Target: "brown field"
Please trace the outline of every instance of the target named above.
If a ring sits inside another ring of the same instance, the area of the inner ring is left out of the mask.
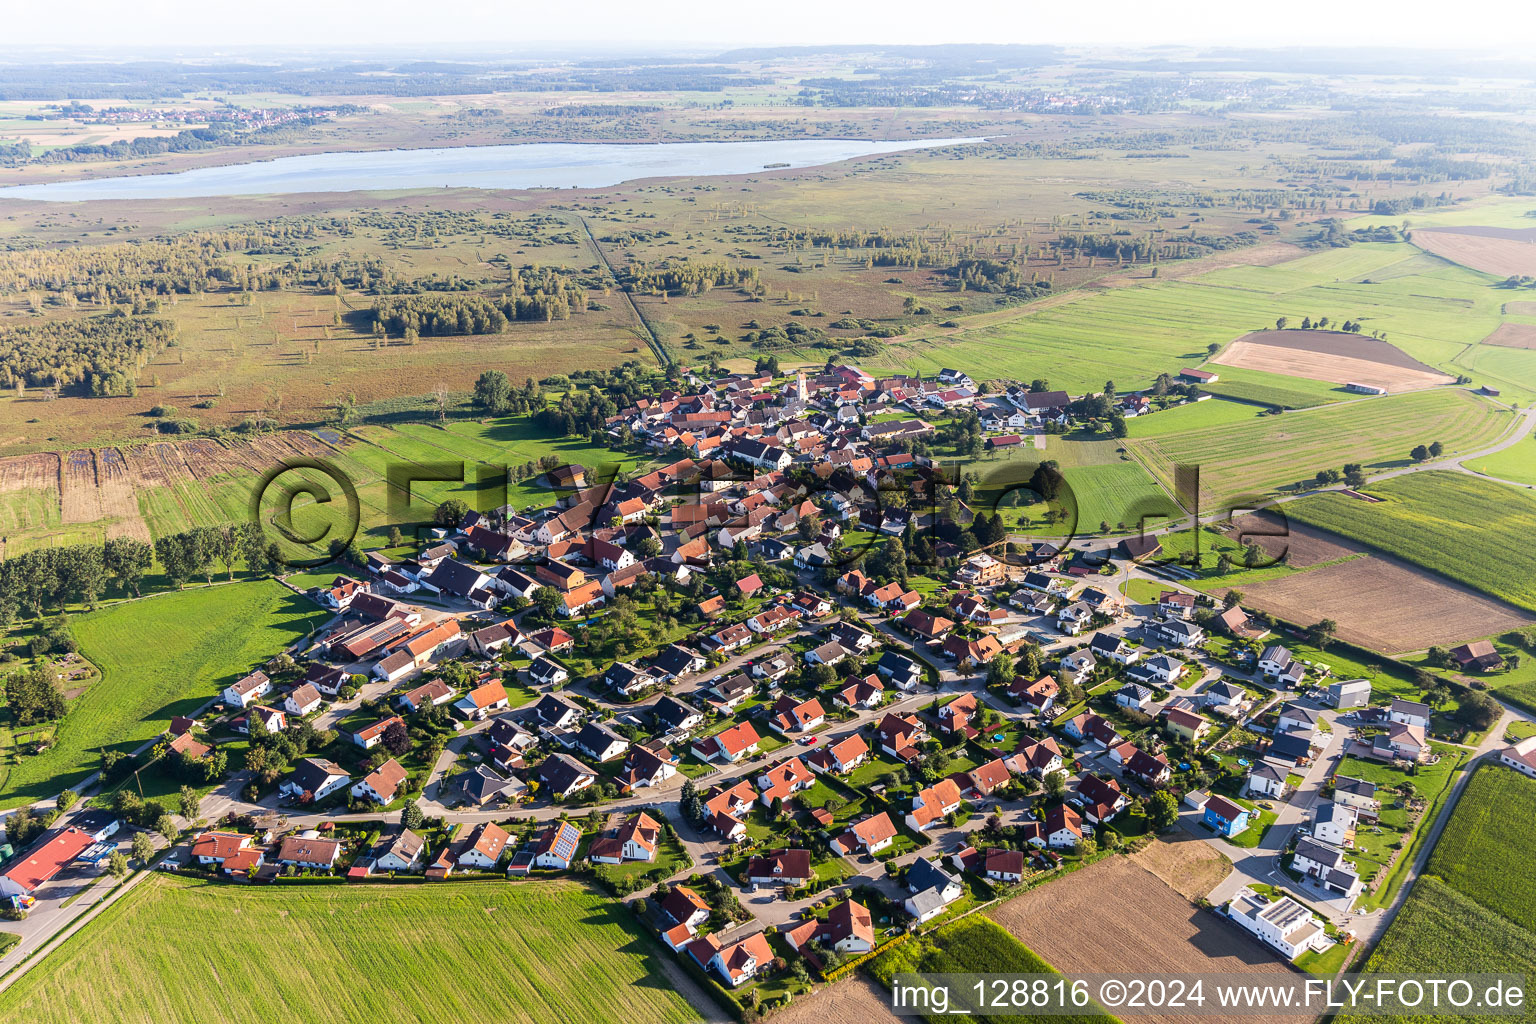
[[[1256,543],[1272,557],[1285,556],[1287,565],[1300,568],[1336,560],[1363,551],[1334,535],[1282,517],[1281,509],[1263,511],[1239,517],[1233,521],[1233,528],[1225,535],[1240,543]]]
[[[785,1024],[880,1024],[911,1019],[895,1015],[889,1007],[889,993],[877,982],[859,973],[856,973],[821,990],[812,996],[798,998],[788,1007],[774,1014],[773,1020]]]
[[[1359,335],[1323,330],[1265,330],[1253,332],[1235,340],[1213,359],[1215,363],[1340,384],[1355,382],[1385,388],[1389,393],[1411,390],[1452,382],[1454,378],[1424,365],[1388,343]]]
[[[1066,974],[1113,972],[1159,974],[1235,973],[1286,974],[1296,970],[1250,936],[1208,911],[1198,909],[1151,872],[1129,858],[1116,856],[1036,889],[987,913],[1054,968]],[[1296,1017],[1264,1016],[1244,1020],[1295,1024]],[[1137,1020],[1172,1022],[1185,1019],[1175,1016],[1145,1016]]]
[[[1433,645],[1452,646],[1471,639],[1530,625],[1536,617],[1422,570],[1380,555],[1370,555],[1337,564],[1243,587],[1243,604],[1295,622],[1307,623],[1330,617],[1337,622],[1339,639],[1391,654],[1423,649]]]
[[[1508,323],[1501,325],[1483,340],[1482,344],[1519,349],[1536,350],[1536,326]]]
[[[1207,895],[1224,879],[1231,869],[1231,862],[1202,839],[1179,829],[1152,842],[1130,859],[1155,875],[1186,899],[1193,900]]]
[[[1426,228],[1413,231],[1409,240],[1422,249],[1443,258],[1486,273],[1502,276],[1536,275],[1536,229],[1507,229],[1480,227]]]
[[[1536,316],[1536,301],[1514,301],[1504,304],[1504,311],[1509,314],[1518,315]]]

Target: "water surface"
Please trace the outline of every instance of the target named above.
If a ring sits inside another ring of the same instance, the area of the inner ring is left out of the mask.
[[[636,179],[669,176],[735,175],[764,170],[768,166],[810,167],[863,156],[978,141],[956,138],[897,141],[842,139],[624,144],[536,143],[514,145],[316,154],[158,174],[0,187],[0,198],[63,201],[183,198],[449,187],[501,189],[604,187]]]

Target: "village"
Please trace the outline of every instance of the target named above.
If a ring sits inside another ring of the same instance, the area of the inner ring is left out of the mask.
[[[1085,408],[1066,394],[1020,387],[987,399],[964,373],[878,380],[848,365],[814,375],[733,374],[656,396],[611,418],[612,437],[640,438],[671,461],[620,480],[579,464],[547,467],[551,503],[544,508],[446,509],[410,557],[372,551],[305,594],[333,615],[323,630],[229,685],[203,715],[173,720],[156,758],[191,776],[234,742],[248,747],[244,765],[204,798],[155,866],[238,884],[282,884],[322,876],[360,885],[403,878],[586,876],[631,905],[695,980],[762,997],[837,969],[913,930],[925,930],[1079,867],[1179,831],[1219,850],[1235,868],[1206,898],[1209,907],[1287,961],[1339,951],[1383,926],[1382,903],[1362,903],[1396,877],[1433,815],[1416,782],[1485,752],[1528,774],[1536,773],[1532,740],[1502,749],[1497,728],[1475,749],[1456,744],[1464,729],[1429,704],[1332,672],[1325,637],[1185,587],[1152,535],[1080,543],[1021,542],[988,511],[959,502],[939,460],[910,451],[934,426],[900,409],[974,407],[988,446],[1038,445]],[[67,815],[0,877],[0,895],[41,922],[18,952],[41,945],[66,880],[101,868],[137,825],[132,790],[119,789],[115,804]],[[1147,396],[1125,396],[1113,415],[1151,415]],[[1490,653],[1471,644],[1450,653],[1471,670]]]

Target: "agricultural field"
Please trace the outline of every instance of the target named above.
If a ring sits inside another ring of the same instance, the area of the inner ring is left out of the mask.
[[[1426,251],[1450,261],[1499,277],[1536,275],[1536,228],[1504,228],[1484,226],[1460,227],[1433,227],[1417,229],[1409,235],[1412,242]]]
[[[232,1024],[258,1017],[280,1017],[324,1024],[369,1020],[402,1024],[450,1019],[599,1024],[628,1019],[680,1024],[699,1018],[657,966],[660,947],[644,936],[624,905],[574,884],[486,882],[434,886],[246,887],[204,883],[157,874],[111,907],[70,942],[70,951],[51,957],[0,996],[0,1017],[49,1023],[193,1020]],[[213,955],[211,936],[238,955]]]
[[[1057,969],[1072,974],[1114,971],[1149,974],[1250,973],[1257,975],[1290,973],[1291,967],[1235,925],[1197,907],[1132,858],[1114,856],[1035,889],[986,912],[1028,948]],[[1176,1016],[1153,1016],[1148,1020],[1173,1021]],[[1260,1018],[1278,1023],[1282,1017]]]
[[[272,580],[200,587],[141,599],[74,616],[71,624],[83,655],[100,669],[101,677],[74,700],[57,730],[54,745],[42,753],[17,760],[12,753],[0,779],[0,808],[47,799],[96,770],[103,748],[131,751],[162,732],[172,716],[191,713],[228,685],[323,622],[329,615]]]
[[[1529,931],[1536,930],[1536,857],[1531,848],[1530,825],[1536,818],[1536,781],[1510,769],[1492,765],[1479,769],[1466,787],[1441,838],[1431,856],[1426,871],[1473,900]]]
[[[1466,460],[1461,465],[1474,472],[1517,484],[1536,487],[1536,428],[1526,434],[1520,442],[1493,454]]]
[[[1361,462],[1369,472],[1410,465],[1409,453],[1414,446],[1440,440],[1448,453],[1476,451],[1497,441],[1510,424],[1511,413],[1464,391],[1433,391],[1355,401],[1323,408],[1294,411],[1249,422],[1192,430],[1175,435],[1131,440],[1126,443],[1164,485],[1172,488],[1175,465],[1200,466],[1202,508],[1209,512],[1243,496],[1272,494],[1286,487],[1305,484],[1321,468],[1337,469],[1347,462]]]
[[[1339,639],[1385,653],[1403,653],[1435,645],[1451,646],[1487,635],[1532,624],[1536,618],[1438,575],[1391,558],[1369,555],[1241,586],[1245,607],[1268,612],[1288,621],[1305,624],[1329,617],[1337,622]]]
[[[898,973],[1056,973],[1051,964],[1015,939],[1004,927],[980,914],[974,914],[892,948],[869,963],[869,971],[888,988]],[[1059,1016],[1063,1022],[1114,1020],[1106,1013]],[[1013,1019],[1005,1016],[976,1014],[964,1019],[982,1021]],[[1054,889],[1059,882],[1041,888]],[[928,1019],[943,1020],[930,1014]]]
[[[1132,438],[1158,437],[1206,428],[1246,423],[1259,418],[1263,408],[1250,403],[1216,398],[1206,401],[1191,403],[1127,420],[1128,436]]]
[[[1356,383],[1378,387],[1394,393],[1454,382],[1454,377],[1431,369],[1386,342],[1356,334],[1322,330],[1265,330],[1251,333],[1235,340],[1212,359],[1212,363],[1340,384]]]
[[[1286,504],[1287,515],[1372,547],[1527,610],[1536,610],[1536,557],[1526,540],[1536,526],[1536,500],[1528,492],[1465,474],[1435,471],[1405,475],[1371,485],[1368,493],[1384,500],[1368,503],[1336,494],[1319,495]]]
[[[964,464],[963,469],[980,475],[972,508],[1001,514],[1006,524],[1044,536],[1097,531],[1102,522],[1135,524],[1142,515],[1178,515],[1178,507],[1120,442],[1063,435],[1049,435],[1044,450],[1013,448],[987,453]],[[1009,492],[1027,484],[1036,465],[1047,460],[1056,461],[1071,493],[1059,499],[1061,506],[1075,512],[1075,517],[1053,526],[1042,522],[1048,506],[1041,503],[1028,504],[1034,492],[1021,491],[1018,505],[1013,504]]]

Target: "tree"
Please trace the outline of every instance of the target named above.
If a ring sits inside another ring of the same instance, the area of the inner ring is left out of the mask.
[[[494,415],[504,415],[511,410],[513,394],[512,386],[505,373],[499,370],[488,370],[481,374],[474,386],[473,397],[474,403]]]
[[[986,682],[989,687],[1006,685],[1012,682],[1015,675],[1015,662],[1013,656],[1006,651],[997,654],[988,665],[986,677]]]
[[[1427,447],[1421,444],[1414,447],[1409,455],[1414,462],[1424,462],[1429,456],[1429,451]]]
[[[56,802],[57,809],[61,812],[66,812],[78,802],[79,797],[79,793],[72,789],[65,789],[59,795]]]
[[[402,810],[401,823],[404,828],[415,830],[423,827],[424,815],[417,801],[409,801]]]
[[[128,859],[122,852],[114,850],[108,857],[107,868],[109,874],[114,878],[121,879],[127,876],[129,869]]]
[[[1502,708],[1494,698],[1481,691],[1470,691],[1464,694],[1454,715],[1457,721],[1476,731],[1481,731],[1489,728],[1498,721],[1502,713]]]
[[[199,811],[201,800],[197,791],[184,784],[180,789],[178,796],[178,805],[181,815],[189,821],[196,819]]]
[[[1443,453],[1445,449],[1443,443],[1437,440],[1431,443],[1428,447],[1428,453],[1431,458],[1439,458]]]
[[[1160,832],[1177,825],[1179,815],[1178,802],[1171,792],[1161,790],[1152,794],[1148,803],[1148,817],[1153,827]]]
[[[155,852],[154,843],[149,833],[145,831],[137,831],[134,835],[131,842],[131,851],[134,858],[143,866],[147,866]]]
[[[171,815],[162,813],[155,822],[154,830],[158,833],[170,844],[174,844],[179,835],[180,831]]]
[[[1343,478],[1346,485],[1355,490],[1365,485],[1366,477],[1362,465],[1358,463],[1346,463],[1343,468]]]
[[[1277,318],[1275,323],[1278,330],[1284,330],[1288,324],[1288,317],[1282,316]]]
[[[559,607],[563,604],[563,600],[559,592],[552,587],[542,586],[535,590],[533,596],[534,605],[547,617],[554,615]]]
[[[1059,799],[1064,792],[1066,784],[1066,775],[1061,771],[1054,771],[1047,774],[1044,778],[1044,792],[1049,799]]]
[[[466,502],[460,499],[448,499],[437,506],[434,512],[434,523],[439,526],[448,527],[457,527],[471,509]]]
[[[1235,589],[1229,589],[1223,599],[1223,606],[1224,610],[1229,609],[1239,604],[1243,598],[1243,594],[1239,591]]]
[[[389,752],[397,757],[405,754],[411,748],[411,741],[406,726],[400,721],[394,721],[385,730],[381,738],[381,743]]]
[[[1316,646],[1321,649],[1326,649],[1332,642],[1337,631],[1337,623],[1331,619],[1323,619],[1307,628],[1308,639]]]

